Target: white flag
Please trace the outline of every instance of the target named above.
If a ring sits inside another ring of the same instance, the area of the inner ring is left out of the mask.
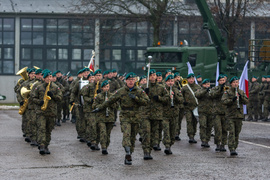
[[[188,70],[188,74],[193,73],[194,75],[194,73],[191,66],[189,62],[187,62]],[[196,81],[196,76],[195,78],[195,83],[198,84],[197,79]]]
[[[220,74],[219,73],[219,62],[217,62],[217,66],[216,75],[216,82],[215,86],[218,86],[219,82],[218,84],[218,78]]]
[[[249,97],[248,84],[248,65],[249,61],[247,61],[242,72],[239,82],[239,89],[243,90],[246,94],[248,98]],[[247,114],[246,104],[245,106],[244,104],[243,109],[244,107],[243,111],[244,109],[244,114]]]

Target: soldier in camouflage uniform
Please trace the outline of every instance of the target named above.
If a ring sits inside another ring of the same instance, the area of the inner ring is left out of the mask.
[[[264,119],[263,114],[263,110],[264,96],[265,96],[263,92],[264,88],[267,86],[267,82],[266,80],[267,76],[262,76],[262,83],[260,84],[259,99],[259,120],[260,120]]]
[[[193,111],[198,105],[195,98],[193,94],[188,87],[189,86],[193,92],[196,92],[200,87],[199,85],[195,84],[195,76],[193,73],[189,73],[187,77],[188,85],[184,86],[181,91],[183,95],[184,99],[184,103],[183,103],[185,108],[187,125],[187,132],[189,139],[189,143],[197,143],[197,142],[194,138],[197,128],[197,120],[194,115],[193,112]]]
[[[249,95],[248,112],[248,118],[245,120],[250,121],[256,121],[258,120],[259,110],[259,97],[260,85],[257,81],[258,77],[254,76],[253,76],[251,81],[253,82],[249,83]],[[254,114],[254,118],[253,120],[253,116]]]
[[[264,119],[262,119],[262,121],[266,121],[270,120],[268,118],[270,111],[270,75],[268,75],[266,79],[267,83],[264,89],[263,90],[264,96],[265,94],[264,99],[264,104],[263,102],[264,108]]]
[[[197,82],[201,87],[202,84],[202,76],[200,75],[199,74],[196,78]]]
[[[145,106],[149,101],[149,99],[145,92],[135,85],[135,79],[136,75],[135,74],[131,72],[126,75],[126,85],[115,92],[108,100],[108,101],[103,102],[99,107],[100,108],[96,108],[93,112],[97,112],[101,110],[105,109],[116,103],[118,100],[120,103],[121,110],[120,114],[121,130],[123,134],[123,139],[122,144],[126,152],[125,160],[125,164],[127,165],[131,165],[132,163],[131,153],[134,151],[136,136],[136,135],[138,131],[140,115],[139,112],[139,107],[141,106]]]
[[[106,155],[108,152],[107,150],[110,143],[110,138],[111,130],[113,129],[114,119],[114,109],[117,105],[118,104],[114,104],[104,109],[96,114],[96,118],[98,125],[100,133],[100,142],[102,150],[102,154]],[[107,101],[109,97],[113,96],[111,95],[113,94],[109,92],[110,84],[109,86],[109,81],[106,80],[101,84],[102,92],[98,94],[95,98],[93,105],[93,108],[99,108],[103,102]]]
[[[212,99],[210,96],[210,80],[208,79],[204,79],[202,82],[202,88],[197,90],[195,93],[195,95],[198,100],[199,105],[198,106],[199,119],[200,129],[200,138],[202,142],[201,146],[204,147],[208,148],[211,146],[207,143],[209,142],[211,137],[212,121],[212,112],[213,114],[212,106],[213,104]]]
[[[225,117],[225,109],[226,107],[221,101],[222,96],[224,92],[225,84],[226,83],[225,76],[221,74],[218,78],[218,86],[212,88],[210,92],[210,95],[213,100],[213,109],[214,119],[213,121],[215,133],[214,142],[216,145],[216,151],[226,151],[225,146],[227,143],[227,125]]]
[[[142,113],[143,117],[143,122],[142,124],[143,132],[142,147],[144,151],[144,159],[147,160],[152,159],[151,155],[150,154],[152,149],[160,151],[161,149],[159,145],[161,140],[160,133],[160,125],[162,124],[163,116],[163,106],[168,104],[169,102],[169,94],[164,86],[161,85],[157,83],[156,78],[157,78],[156,73],[157,72],[153,69],[150,70],[149,81],[149,85],[148,89],[145,84],[142,88],[144,89],[150,100],[150,101],[145,108],[144,108]]]
[[[230,152],[231,156],[238,155],[236,151],[237,147],[238,147],[239,135],[241,131],[242,125],[242,121],[244,117],[243,110],[243,105],[248,103],[248,99],[246,95],[243,91],[239,89],[239,81],[237,76],[231,78],[230,82],[230,86],[229,90],[225,91],[223,95],[221,100],[224,105],[226,105],[225,115],[228,123],[228,129],[229,133],[228,140],[228,145]],[[238,93],[235,92],[237,91]]]
[[[117,73],[116,69],[112,69],[113,76],[113,80],[114,78],[118,83],[120,87],[123,87],[125,85],[123,81],[118,77],[117,78],[118,73]]]
[[[157,79],[157,83],[162,85],[166,85],[165,84],[163,81],[162,73],[160,72],[156,72]]]
[[[57,113],[57,101],[61,101],[62,97],[62,93],[59,87],[57,86],[53,83],[50,84],[49,91],[48,90],[46,95],[45,93],[51,79],[52,78],[50,72],[46,71],[43,76],[45,82],[41,84],[36,87],[34,91],[35,91],[33,97],[33,101],[37,106],[38,107],[36,112],[37,114],[37,119],[38,131],[37,136],[38,142],[40,145],[39,149],[40,149],[39,153],[42,155],[46,154],[50,154],[48,147],[50,143],[51,137],[51,133],[54,127],[54,121],[56,117]],[[51,97],[51,99],[48,103],[47,108],[44,112],[41,108],[45,102],[44,101],[44,96],[47,95]]]
[[[165,147],[164,153],[168,155],[172,154],[171,147],[174,143],[175,142],[176,126],[176,122],[178,119],[179,111],[179,107],[183,102],[183,97],[179,90],[175,87],[173,86],[174,84],[174,76],[169,74],[166,78],[166,83],[165,87],[170,96],[169,102],[165,105],[164,103],[163,114],[164,118],[162,122],[163,132],[163,143]]]

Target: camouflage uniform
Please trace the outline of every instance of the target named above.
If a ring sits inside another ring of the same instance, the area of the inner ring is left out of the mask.
[[[69,102],[73,102],[71,100],[71,96],[72,90],[74,86],[80,79],[78,76],[76,79],[72,81],[69,87],[70,94],[69,99],[70,97]],[[76,119],[76,112],[74,107],[76,106],[74,104],[72,111],[71,110],[72,116],[72,122],[75,123]]]
[[[219,146],[220,145],[225,146],[227,143],[227,125],[225,117],[225,111],[226,107],[221,101],[222,96],[224,92],[224,86],[220,85],[217,86],[212,88],[210,92],[210,95],[213,100],[213,105],[214,121],[213,119],[214,128],[215,132],[214,143]]]
[[[259,119],[263,119],[263,108],[264,98],[265,96],[263,92],[264,88],[267,86],[267,82],[263,82],[260,84],[259,99],[259,117],[260,115]]]
[[[179,107],[183,102],[183,97],[181,93],[177,88],[173,87],[172,88],[173,93],[174,91],[173,100],[174,107],[171,106],[171,99],[169,99],[169,101],[163,108],[163,116],[164,118],[162,122],[163,122],[163,143],[166,148],[170,148],[174,143],[175,142],[176,126],[176,122],[178,119]],[[167,86],[165,86],[168,93],[170,92],[170,87],[166,85]]]
[[[145,92],[139,88],[135,86],[130,90],[125,84],[125,86],[116,91],[108,100],[109,101],[104,102],[100,107],[101,110],[106,108],[110,106],[118,101],[120,102],[121,111],[120,114],[121,130],[123,134],[122,146],[125,147],[130,147],[131,152],[135,151],[134,150],[135,145],[136,135],[138,131],[139,119],[140,119],[139,108],[140,106],[144,106],[148,103],[149,99]],[[128,95],[130,94],[137,96],[135,97],[137,98],[133,99]]]
[[[181,91],[183,95],[184,99],[186,116],[187,126],[187,133],[190,139],[194,138],[195,134],[196,134],[197,124],[197,120],[193,114],[193,112],[192,111],[198,106],[194,97],[187,86],[184,86]],[[195,84],[189,84],[190,88],[192,89],[194,93],[199,89],[200,89],[200,86],[194,83]]]
[[[200,138],[202,142],[206,142],[207,144],[210,140],[211,136],[212,123],[213,123],[212,115],[213,109],[212,111],[213,102],[211,97],[210,96],[208,89],[204,87],[200,88],[202,89],[198,89],[195,93],[195,95],[198,100],[198,111],[199,115],[200,133]]]
[[[152,149],[153,146],[159,145],[160,139],[160,124],[162,124],[163,116],[163,105],[165,105],[169,104],[169,94],[164,86],[161,85],[156,82],[157,83],[150,83],[149,81],[149,92],[148,96],[150,100],[150,101],[147,105],[143,110],[142,114],[143,116],[143,121],[142,126],[143,130],[142,147],[145,153],[150,153]],[[147,86],[145,85],[144,84],[143,88]]]
[[[69,112],[69,105],[68,96],[70,92],[69,91],[69,86],[68,82],[61,77],[62,78],[57,78],[57,82],[59,82],[63,87],[64,92],[63,93],[62,105],[61,109],[63,110],[63,120],[66,120],[67,116],[68,118]]]
[[[182,102],[180,105],[179,103],[179,111],[178,115],[179,114],[177,119],[176,120],[176,135],[175,133],[176,137],[178,137],[179,139],[177,140],[180,140],[179,136],[180,135],[182,120],[184,116],[184,106]],[[177,89],[181,90],[181,86],[182,88],[180,81],[179,84],[176,80],[175,82],[175,85],[174,85]],[[180,90],[181,95],[182,97],[182,94]]]
[[[259,96],[260,87],[261,87],[259,83],[257,81],[249,83],[249,95],[248,112],[248,120],[253,120],[253,115],[255,115],[255,119],[256,121],[258,120],[259,110],[259,98],[258,94]]]
[[[267,82],[267,83],[263,91],[264,95],[265,93],[264,100],[264,104],[263,102],[264,108],[264,117],[265,119],[264,118],[265,122],[268,118],[270,110],[269,111],[270,107],[270,82]]]
[[[57,101],[61,101],[62,97],[62,93],[59,87],[57,86],[53,83],[51,83],[49,91],[53,93],[53,95],[49,101],[48,104],[47,109],[44,111],[41,110],[42,105],[41,107],[40,102],[44,100],[43,99],[45,94],[46,88],[48,84],[44,82],[36,87],[34,90],[33,95],[33,101],[37,106],[37,111],[36,109],[37,117],[37,122],[38,128],[37,139],[41,146],[43,145],[47,148],[50,143],[51,137],[51,131],[53,130],[54,126],[54,120],[57,115]]]
[[[108,77],[108,79],[110,86],[109,90],[112,94],[113,93],[118,89],[120,88],[120,86],[118,82],[115,78],[109,79]],[[115,119],[114,119],[116,123],[117,117],[117,110],[119,106],[115,106],[114,113]]]
[[[110,138],[111,130],[113,129],[114,119],[114,109],[116,106],[116,104],[114,104],[108,107],[109,108],[104,109],[96,114],[96,119],[98,123],[100,134],[100,142],[102,149],[107,149],[110,143]],[[102,92],[96,96],[93,104],[93,108],[99,108],[101,104],[105,101],[106,93],[106,92]],[[107,92],[107,99],[113,95],[109,92]],[[109,116],[106,116],[106,110],[108,114],[107,115]]]
[[[58,102],[57,103],[57,117],[56,118],[60,124],[60,121],[62,116],[61,111],[62,113],[62,106],[63,108],[62,103],[63,99],[62,97],[62,101]],[[64,94],[66,90],[62,84],[60,82],[56,81],[55,83],[54,81],[55,85],[57,85],[59,87],[62,93],[63,94]]]
[[[248,103],[248,99],[246,95],[242,90],[238,89],[238,93],[240,94],[239,101],[240,108],[238,110],[237,104],[237,100],[235,100],[235,88],[230,87],[230,89],[224,92],[224,93],[221,100],[224,105],[226,105],[225,113],[226,119],[228,123],[228,129],[229,133],[228,140],[228,146],[230,150],[231,151],[235,151],[238,146],[239,135],[241,131],[242,125],[242,121],[244,117],[243,110],[243,104],[247,104]]]

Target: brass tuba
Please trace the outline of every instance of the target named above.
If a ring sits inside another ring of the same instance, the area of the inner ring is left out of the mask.
[[[23,77],[19,79],[18,82],[22,79],[24,80],[28,80],[29,79],[27,71],[27,69],[29,67],[25,67],[23,68],[16,73],[16,75],[20,75]]]
[[[183,85],[181,86],[186,86],[188,83],[187,79],[183,79],[181,83]]]
[[[41,108],[42,111],[45,111],[47,108],[48,104],[51,99],[51,97],[47,95],[47,93],[50,89],[50,86],[51,82],[50,80],[46,88],[43,99],[44,103]]]
[[[22,115],[23,115],[27,107],[28,106],[30,93],[34,85],[35,84],[39,81],[34,82],[36,83],[30,84],[30,89],[27,89],[27,87],[22,87],[20,91],[21,95],[24,99],[24,103],[21,107],[20,105],[19,111],[19,114]]]

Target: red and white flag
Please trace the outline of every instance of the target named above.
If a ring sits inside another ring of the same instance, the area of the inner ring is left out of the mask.
[[[187,62],[188,70],[188,74],[190,74],[190,73],[194,74],[193,70],[191,66],[190,62]],[[195,83],[198,84],[196,77],[195,78]]]
[[[248,82],[248,65],[249,61],[247,61],[242,72],[239,82],[239,89],[243,90],[246,94],[248,98],[249,97]],[[244,114],[247,114],[246,104],[245,106],[244,104]]]
[[[93,50],[92,53],[93,54],[88,65],[88,67],[93,73],[94,71],[94,64],[95,66],[94,61],[95,53]]]

